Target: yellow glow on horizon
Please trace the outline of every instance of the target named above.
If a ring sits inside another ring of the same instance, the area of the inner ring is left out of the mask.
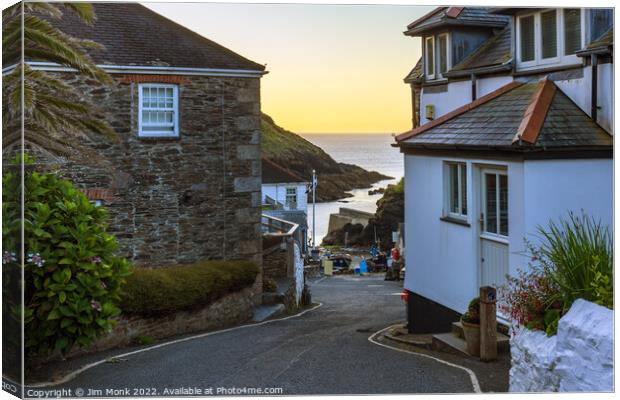
[[[373,5],[249,4],[219,3],[143,3],[153,10],[256,62],[267,65],[268,74],[263,77],[261,83],[262,110],[284,128],[299,133],[398,133],[411,129],[411,91],[402,80],[420,57],[420,39],[407,37],[402,34],[407,24],[428,12],[433,7]]]

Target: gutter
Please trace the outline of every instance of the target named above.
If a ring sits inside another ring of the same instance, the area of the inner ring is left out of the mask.
[[[255,70],[233,69],[199,68],[178,67],[156,66],[136,66],[97,64],[98,67],[109,73],[149,74],[168,75],[166,74],[181,75],[216,76],[239,77],[261,77],[269,72],[267,71]],[[46,62],[28,61],[24,63],[28,65],[34,70],[38,70],[60,72],[77,72],[76,69],[52,62]],[[14,64],[2,69],[2,74],[8,73],[15,69],[18,64]]]
[[[464,77],[472,76],[471,74],[479,75],[492,73],[499,72],[512,71],[512,59],[511,59],[501,64],[490,66],[464,70],[459,70],[457,71],[453,70],[446,73],[443,75],[449,78]]]
[[[614,52],[611,45],[603,45],[596,47],[592,48],[578,51],[575,54],[580,57],[585,57],[597,54],[598,55],[606,54],[610,54]]]

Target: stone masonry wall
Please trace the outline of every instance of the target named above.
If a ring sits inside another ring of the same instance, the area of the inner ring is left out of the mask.
[[[181,335],[225,328],[250,320],[253,314],[251,295],[252,290],[248,288],[243,290],[226,295],[213,303],[201,309],[193,311],[182,311],[162,317],[150,318],[135,316],[121,316],[110,334],[102,337],[85,349],[75,349],[69,356],[105,350],[135,344],[138,337],[145,336],[154,339],[162,339]]]
[[[118,134],[118,142],[102,137],[84,140],[84,144],[95,151],[88,162],[69,161],[61,166],[62,173],[81,189],[102,189],[108,199],[103,204],[111,213],[110,231],[119,239],[122,254],[138,265],[154,267],[213,259],[251,259],[260,266],[262,262],[260,219],[261,164],[260,158],[260,81],[256,78],[152,75],[113,75],[114,83],[108,87],[97,86],[89,79],[77,74],[62,73],[63,80],[94,100]],[[178,138],[140,138],[137,133],[138,85],[142,81],[179,84],[179,116],[180,134]],[[259,276],[256,287],[262,286]]]

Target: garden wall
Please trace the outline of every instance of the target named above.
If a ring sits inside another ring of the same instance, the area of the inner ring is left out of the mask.
[[[219,329],[238,324],[249,320],[253,316],[252,288],[248,288],[229,294],[201,309],[190,311],[181,311],[170,315],[150,318],[138,316],[121,316],[111,333],[101,338],[86,348],[73,350],[68,356],[105,350],[113,348],[136,344],[136,339],[140,336],[145,336],[154,339],[162,339],[174,336]]]
[[[544,332],[525,329],[519,330],[511,341],[512,366],[510,372],[510,392],[574,392],[613,391],[613,349],[613,328],[614,318],[612,310],[584,300],[578,299],[572,306],[568,313],[562,317],[559,323],[557,335],[548,338]]]

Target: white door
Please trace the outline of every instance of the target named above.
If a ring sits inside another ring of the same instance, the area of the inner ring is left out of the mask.
[[[481,286],[490,286],[497,287],[506,283],[506,276],[508,272],[508,231],[509,227],[508,214],[508,177],[505,170],[482,169],[481,188],[481,232],[480,236],[481,244]]]

